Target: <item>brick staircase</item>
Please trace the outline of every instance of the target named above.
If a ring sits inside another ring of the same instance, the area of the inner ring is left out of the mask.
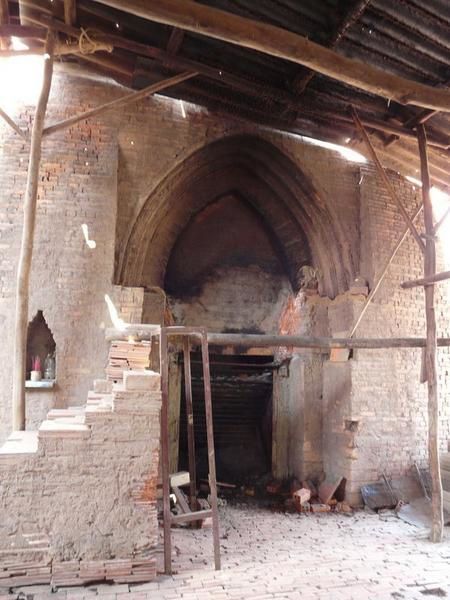
[[[151,580],[156,574],[155,555],[157,540],[156,488],[159,452],[161,390],[159,374],[148,371],[125,372],[123,383],[112,386],[107,381],[97,380],[84,405],[51,410],[37,431],[13,432],[0,449],[0,589],[29,584],[50,583],[55,587],[63,585],[80,585],[95,581],[134,582]]]

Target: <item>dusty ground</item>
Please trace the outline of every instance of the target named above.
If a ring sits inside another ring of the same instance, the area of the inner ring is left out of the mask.
[[[361,599],[418,599],[450,597],[450,527],[446,528],[445,542],[436,546],[427,540],[427,532],[406,524],[391,513],[382,517],[361,512],[349,517],[337,514],[310,515],[284,514],[244,506],[221,508],[221,537],[223,568],[220,572],[213,571],[211,530],[173,530],[174,576],[160,576],[155,582],[141,585],[102,585],[80,588],[62,589],[51,595],[48,587],[21,588],[25,600],[81,600],[85,598],[103,600],[187,600],[282,599],[322,600]],[[0,600],[13,599],[14,595],[0,596]]]

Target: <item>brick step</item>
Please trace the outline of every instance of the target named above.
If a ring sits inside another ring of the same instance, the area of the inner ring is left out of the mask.
[[[15,463],[20,460],[35,455],[38,448],[38,431],[14,431],[8,438],[0,449],[0,465]]]
[[[42,422],[38,431],[38,436],[39,440],[50,439],[86,439],[90,437],[91,430],[89,426],[84,423],[84,414],[82,423],[77,417],[70,418],[48,419]]]
[[[74,417],[85,414],[85,406],[75,406],[73,407],[64,408],[56,409],[51,409],[47,415],[47,419],[51,420],[61,418]]]

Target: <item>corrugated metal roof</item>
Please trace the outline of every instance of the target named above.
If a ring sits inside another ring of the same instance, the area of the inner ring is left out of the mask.
[[[202,75],[164,93],[196,102],[209,108],[291,131],[339,142],[354,135],[353,125],[334,118],[333,114],[348,115],[348,104],[354,104],[363,118],[374,118],[397,125],[407,123],[422,110],[411,106],[407,107],[356,89],[320,75],[310,76],[308,70],[293,63],[186,31],[173,59],[193,60],[255,84],[255,91],[208,78]],[[270,23],[307,37],[325,46],[333,46],[337,52],[376,66],[395,74],[433,86],[446,86],[450,79],[450,3],[446,0],[368,0],[202,0],[205,4],[259,21]],[[119,33],[124,39],[142,43],[166,51],[172,28],[143,20],[127,13],[109,8],[92,0],[78,0],[78,25]],[[123,48],[114,50],[114,60],[123,65],[123,72],[130,70],[129,77],[110,71],[112,75],[138,88],[172,72],[176,66],[168,69],[167,61],[150,59],[142,53]],[[385,163],[406,174],[416,169],[418,160],[415,140],[402,140],[393,144],[391,136],[377,132],[374,137]],[[449,154],[447,149],[430,151],[431,169],[435,182],[442,186],[450,185],[447,165]],[[437,115],[427,122],[428,136],[446,140],[450,138],[450,119],[445,115]],[[27,14],[37,14],[45,8],[62,19],[62,3],[43,0],[25,0]],[[261,86],[265,86],[267,93],[261,92]],[[306,89],[300,93],[306,82]]]

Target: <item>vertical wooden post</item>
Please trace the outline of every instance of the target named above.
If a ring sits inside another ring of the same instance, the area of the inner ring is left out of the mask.
[[[190,482],[190,507],[192,511],[197,511],[196,486],[196,475],[195,452],[194,422],[193,411],[192,384],[190,354],[190,343],[189,336],[186,336],[183,341],[184,368],[185,388],[185,399],[186,405],[187,427],[188,451]]]
[[[163,517],[164,539],[164,565],[166,574],[171,574],[172,570],[171,549],[171,523],[170,500],[170,484],[169,461],[168,419],[169,402],[168,387],[169,383],[168,378],[169,373],[168,368],[168,342],[167,333],[164,327],[162,327],[160,337],[160,367],[162,396],[161,419],[161,469],[163,492]]]
[[[25,388],[26,366],[26,349],[29,297],[29,283],[33,249],[36,216],[37,196],[42,143],[42,135],[46,110],[50,91],[53,71],[53,53],[55,41],[53,33],[49,32],[47,37],[43,84],[37,105],[31,135],[31,143],[26,187],[24,197],[22,240],[17,273],[16,308],[13,385],[12,425],[14,430],[25,430]]]
[[[436,542],[442,541],[443,533],[443,498],[439,456],[439,404],[437,386],[437,339],[434,300],[434,284],[424,286],[425,298],[426,322],[427,333],[426,337],[425,360],[428,390],[428,443],[429,459],[432,487],[432,524],[430,536],[431,541]],[[426,243],[424,261],[424,276],[428,277],[436,274],[436,256],[433,217],[430,193],[430,179],[428,163],[426,133],[423,125],[418,125],[417,132],[420,158],[425,231],[426,235]]]
[[[217,500],[217,490],[214,443],[213,426],[211,391],[209,357],[207,334],[206,329],[202,331],[201,342],[204,388],[205,403],[207,438],[209,477],[209,482],[212,514],[215,569],[221,570],[219,527]]]

